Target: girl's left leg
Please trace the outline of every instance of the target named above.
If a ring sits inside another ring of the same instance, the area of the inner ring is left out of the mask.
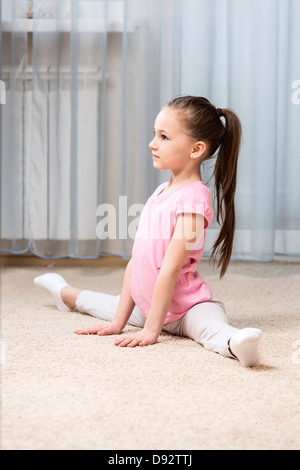
[[[38,286],[48,290],[53,296],[55,300],[57,308],[61,311],[72,311],[74,308],[81,313],[86,313],[97,318],[107,321],[113,321],[116,313],[120,297],[120,295],[112,295],[104,293],[78,289],[69,285],[61,275],[54,273],[49,273],[39,276],[34,279],[34,283]],[[135,306],[128,321],[128,324],[137,327],[143,328],[145,321],[145,317],[137,306]]]
[[[185,316],[174,322],[172,322],[164,326],[164,330],[170,333],[188,337],[203,345],[207,349],[216,352],[226,357],[238,359],[242,365],[248,367],[258,365],[260,360],[259,355],[258,348],[261,335],[261,331],[254,328],[237,329],[229,324],[223,303],[218,298],[214,297],[210,301],[201,303],[194,306],[187,312]]]
[[[47,273],[34,278],[34,284],[47,290],[53,295],[58,310],[63,311],[71,311],[73,307],[63,300],[61,295],[62,289],[67,288],[72,289],[62,276],[56,273]],[[80,291],[78,288],[78,294]]]

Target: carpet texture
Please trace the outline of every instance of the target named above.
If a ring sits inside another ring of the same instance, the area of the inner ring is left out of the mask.
[[[140,348],[127,349],[114,346],[114,337],[78,336],[72,333],[76,329],[97,324],[100,320],[76,312],[63,313],[56,310],[50,295],[33,284],[34,276],[47,272],[59,272],[73,286],[120,294],[124,269],[120,267],[4,267],[1,273],[1,450],[50,450],[55,449],[84,450],[110,449],[145,450],[242,449],[291,450],[300,448],[300,271],[298,263],[254,263],[232,262],[226,276],[220,281],[217,273],[208,262],[202,261],[200,270],[205,279],[214,287],[225,303],[231,323],[238,328],[249,326],[260,328],[264,332],[261,342],[262,366],[245,369],[238,362],[207,351],[189,339],[162,334],[157,345]]]

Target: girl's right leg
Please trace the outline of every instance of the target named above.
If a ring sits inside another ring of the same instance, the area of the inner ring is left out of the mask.
[[[260,361],[258,347],[261,335],[261,331],[254,328],[237,329],[229,324],[223,302],[214,295],[211,301],[201,303],[194,306],[187,312],[185,316],[164,326],[164,330],[174,334],[188,337],[201,344],[207,349],[218,353],[224,356],[238,359],[245,366],[253,366],[258,365]]]

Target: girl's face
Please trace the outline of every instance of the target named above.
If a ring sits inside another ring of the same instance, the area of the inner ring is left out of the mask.
[[[153,164],[156,169],[169,169],[177,172],[185,168],[189,161],[195,143],[184,131],[183,125],[178,116],[178,111],[168,107],[162,109],[158,115],[155,122],[154,131],[155,135],[153,140],[148,144],[152,151],[153,159]]]

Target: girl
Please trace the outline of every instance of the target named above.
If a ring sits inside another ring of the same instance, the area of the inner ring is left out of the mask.
[[[48,289],[53,295],[60,310],[76,309],[112,323],[75,331],[76,334],[119,335],[127,323],[142,328],[136,333],[124,333],[115,340],[115,344],[124,347],[144,346],[156,343],[161,331],[191,338],[208,349],[227,357],[238,359],[243,366],[254,366],[259,364],[259,343],[262,331],[254,328],[238,329],[229,325],[223,305],[197,271],[197,266],[203,255],[205,233],[213,218],[212,198],[210,192],[201,179],[201,163],[210,158],[218,151],[214,172],[216,196],[217,221],[222,224],[220,232],[212,250],[212,258],[219,258],[218,264],[221,268],[221,277],[225,274],[231,256],[235,226],[234,196],[236,188],[237,166],[241,135],[241,124],[233,110],[216,108],[204,97],[182,96],[172,100],[164,106],[156,118],[153,139],[149,145],[153,155],[153,164],[156,169],[171,169],[169,181],[159,186],[148,200],[141,216],[132,252],[132,257],[126,268],[121,295],[117,296],[77,289],[71,286],[58,274],[45,274],[34,279],[35,284]]]

